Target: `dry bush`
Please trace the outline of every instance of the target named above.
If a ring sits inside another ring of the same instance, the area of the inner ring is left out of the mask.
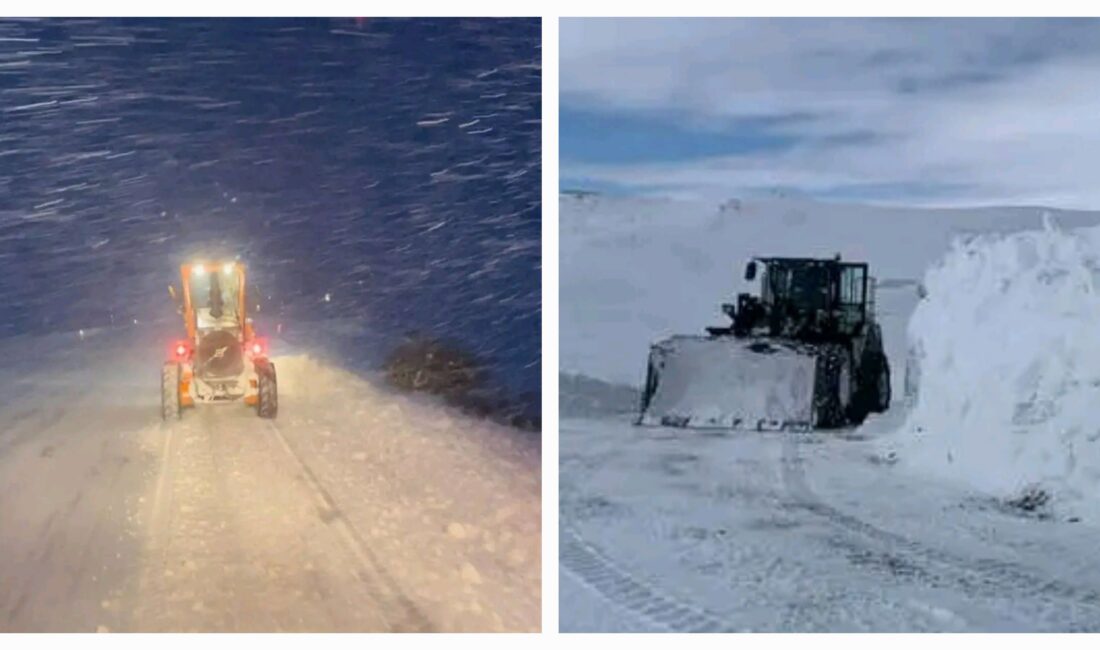
[[[408,338],[391,353],[384,366],[389,380],[395,387],[407,391],[426,392],[443,396],[452,400],[461,400],[472,392],[483,387],[487,379],[487,373],[482,362],[475,356],[465,350],[456,342],[416,335]]]

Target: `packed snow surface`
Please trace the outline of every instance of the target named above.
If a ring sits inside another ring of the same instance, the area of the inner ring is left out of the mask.
[[[959,242],[924,276],[927,297],[917,306],[908,330],[920,368],[918,396],[904,429],[896,437],[904,461],[968,482],[982,490],[1010,497],[1033,486],[1046,490],[1060,505],[1074,504],[1098,510],[1093,504],[1100,493],[1100,337],[1100,227],[1068,232],[1049,223],[1044,229],[1005,235],[982,236]]]
[[[899,424],[886,418],[873,420],[857,434],[841,432],[796,434],[747,431],[686,432],[682,429],[632,426],[629,419],[610,417],[560,421],[560,624],[565,631],[754,631],[759,632],[1100,631],[1100,570],[1096,562],[1096,523],[1032,517],[951,482],[929,480],[926,471],[881,461],[876,438]]]
[[[539,631],[541,606],[539,437],[473,418],[429,400],[395,393],[383,384],[330,363],[316,350],[273,338],[272,349],[279,380],[279,415],[267,421],[240,403],[186,408],[180,420],[161,422],[157,378],[165,334],[142,326],[0,340],[0,390],[6,397],[0,411],[0,631],[355,631]],[[339,335],[317,321],[309,329],[323,340]]]

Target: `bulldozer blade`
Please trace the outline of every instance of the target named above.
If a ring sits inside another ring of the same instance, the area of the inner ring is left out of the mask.
[[[676,336],[651,346],[647,382],[639,424],[696,428],[724,428],[762,430],[808,430],[813,427],[816,359],[813,351],[789,343],[728,337]]]

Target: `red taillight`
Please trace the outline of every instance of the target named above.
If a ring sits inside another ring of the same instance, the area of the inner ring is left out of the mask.
[[[263,347],[261,343],[257,342],[253,342],[251,348],[253,355],[260,355],[263,351]]]
[[[178,344],[175,350],[177,356],[182,357],[186,356],[187,348],[183,344]]]

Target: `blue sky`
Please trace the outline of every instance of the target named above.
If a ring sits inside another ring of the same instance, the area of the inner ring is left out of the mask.
[[[561,22],[560,111],[561,184],[563,188],[708,198],[785,193],[832,199],[915,205],[1041,204],[1062,207],[1099,207],[1100,187],[1091,171],[1100,167],[1100,39],[1100,20],[972,19],[566,19]]]
[[[770,125],[760,120],[749,119],[736,121],[727,129],[717,132],[683,123],[675,113],[614,113],[583,109],[563,109],[560,114],[560,147],[579,160],[596,163],[632,161],[645,162],[668,162],[733,153],[744,153],[787,148],[796,141],[795,137],[771,132]]]

